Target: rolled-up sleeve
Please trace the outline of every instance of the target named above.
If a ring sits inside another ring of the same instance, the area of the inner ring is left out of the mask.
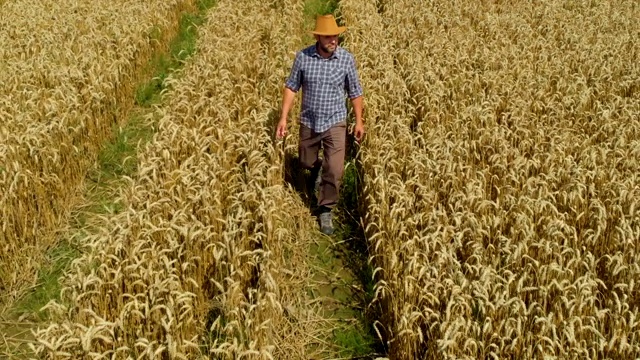
[[[302,65],[303,57],[301,52],[298,52],[295,59],[289,76],[285,83],[285,86],[295,92],[299,90],[302,85]]]
[[[363,90],[360,83],[358,73],[356,67],[355,61],[353,57],[351,57],[348,64],[347,69],[347,73],[345,87],[347,92],[350,99],[353,99],[363,95]]]

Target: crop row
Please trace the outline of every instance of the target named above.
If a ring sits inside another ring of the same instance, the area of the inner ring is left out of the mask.
[[[92,238],[88,252],[75,262],[66,277],[62,300],[47,307],[57,319],[47,328],[39,330],[37,353],[44,358],[56,359],[99,358],[205,358],[306,359],[318,334],[313,312],[306,312],[305,287],[310,276],[304,259],[313,225],[305,208],[283,181],[282,154],[272,143],[273,121],[277,114],[283,81],[299,37],[302,1],[290,1],[274,4],[254,0],[244,2],[220,1],[200,28],[196,52],[181,71],[166,80],[169,88],[156,112],[160,119],[157,133],[138,158],[139,170],[122,196],[126,210],[110,218],[100,233]]]
[[[0,206],[1,229],[0,238],[0,292],[9,299],[17,294],[27,285],[35,282],[35,272],[44,249],[54,244],[74,202],[78,198],[86,173],[95,160],[100,147],[133,104],[134,89],[154,51],[177,31],[180,14],[192,5],[192,1],[178,0],[83,2],[69,0],[36,2],[17,0],[4,3],[0,15],[0,65]]]
[[[367,95],[368,138],[361,151],[361,168],[364,175],[363,202],[366,229],[376,270],[376,299],[385,309],[379,328],[394,359],[437,358],[540,358],[547,356],[566,358],[631,358],[640,355],[638,312],[640,270],[637,243],[640,233],[640,214],[637,203],[640,194],[639,159],[640,106],[638,52],[637,4],[630,1],[544,3],[507,2],[381,1],[374,5],[363,1],[342,0],[343,19],[355,29],[346,39],[360,65]]]

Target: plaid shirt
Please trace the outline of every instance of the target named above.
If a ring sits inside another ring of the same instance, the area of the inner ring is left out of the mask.
[[[317,51],[315,44],[297,53],[290,75],[284,86],[296,92],[302,87],[303,92],[302,101],[301,123],[317,132],[324,132],[334,125],[346,120],[347,112],[345,97],[345,91],[351,100],[361,96],[363,92],[358,76],[353,55],[346,50],[338,46],[334,52],[328,59],[324,59]]]

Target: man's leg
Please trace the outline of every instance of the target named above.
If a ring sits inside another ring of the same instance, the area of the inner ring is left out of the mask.
[[[311,198],[314,199],[313,189],[322,164],[318,156],[322,138],[322,134],[315,133],[314,131],[304,125],[301,124],[299,133],[300,137],[299,148],[299,156],[300,166],[304,169],[310,170],[310,176],[305,183],[308,192]]]
[[[318,205],[320,206],[322,212],[329,213],[337,205],[339,198],[339,192],[344,169],[346,138],[347,129],[346,128],[346,123],[341,123],[334,126],[325,132],[322,139],[324,156],[322,167],[322,177],[320,187],[320,192]],[[324,215],[326,221],[329,215]]]

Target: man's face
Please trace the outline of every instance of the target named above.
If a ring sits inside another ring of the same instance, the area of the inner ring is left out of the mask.
[[[338,35],[331,35],[327,36],[323,35],[316,35],[316,39],[318,42],[322,50],[328,53],[332,53],[336,50],[338,43]]]

